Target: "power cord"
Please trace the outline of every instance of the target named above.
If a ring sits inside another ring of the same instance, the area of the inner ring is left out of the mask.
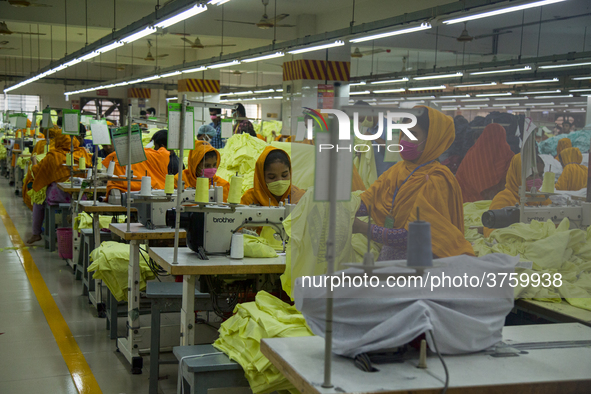
[[[199,355],[190,355],[182,357],[179,361],[178,377],[177,382],[177,394],[184,394],[184,386],[182,383],[182,364],[185,359],[194,358],[199,358],[207,356],[215,355],[224,354],[223,352],[216,352],[212,353],[208,353]]]
[[[443,366],[445,373],[445,384],[441,394],[445,394],[447,391],[449,383],[449,372],[445,362],[438,349],[437,346],[432,330],[428,330],[430,336],[434,346],[435,351],[437,355]]]

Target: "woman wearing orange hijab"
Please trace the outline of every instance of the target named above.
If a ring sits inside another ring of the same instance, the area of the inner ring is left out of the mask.
[[[267,146],[257,160],[255,165],[254,182],[254,187],[246,191],[241,200],[241,204],[248,205],[273,206],[278,206],[280,202],[296,204],[304,194],[305,190],[300,189],[291,184],[291,162],[289,156],[285,151],[271,146]]]
[[[504,189],[506,176],[511,160],[514,155],[506,141],[506,132],[504,128],[498,124],[493,123],[486,126],[481,135],[476,142],[468,151],[461,163],[456,173],[456,178],[461,189],[464,203],[485,200],[492,200],[497,193]]]
[[[557,146],[557,151],[556,160],[559,160],[560,152],[561,154],[562,150],[569,148],[572,148],[572,143],[570,139],[568,138],[563,138],[559,140]]]
[[[50,134],[55,134],[51,137],[55,142],[55,148],[48,152],[44,159],[32,166],[30,172],[31,176],[27,182],[31,183],[30,179],[32,179],[32,190],[27,192],[33,202],[33,212],[32,235],[26,242],[30,244],[41,240],[41,229],[44,217],[44,206],[46,203],[53,205],[58,203],[70,201],[70,195],[60,190],[57,186],[56,182],[62,182],[68,179],[70,174],[69,168],[63,165],[66,161],[66,154],[69,153],[70,145],[70,137],[62,134],[60,129],[51,129]]]
[[[586,166],[581,165],[582,159],[582,154],[578,148],[567,148],[562,150],[558,156],[563,168],[562,173],[556,183],[555,188],[558,190],[577,191],[586,187],[587,186],[588,170]]]
[[[400,144],[404,147],[400,154],[403,159],[385,172],[361,196],[362,204],[356,216],[367,216],[370,207],[372,220],[371,231],[372,240],[384,245],[378,260],[399,259],[406,259],[407,232],[409,222],[417,220],[417,209],[420,213],[420,219],[429,222],[431,226],[433,254],[440,258],[464,254],[474,255],[473,249],[464,236],[463,204],[460,187],[450,170],[438,162],[437,158],[452,145],[455,135],[453,119],[432,108],[421,107],[425,110],[417,119],[417,125],[409,130],[418,140],[412,141],[405,135],[401,135]],[[353,232],[367,234],[369,224],[357,219],[353,225]]]
[[[203,141],[197,140],[195,143],[195,148],[190,152],[188,160],[188,168],[183,171],[183,182],[186,188],[196,188],[196,177],[206,177],[210,179],[210,186],[214,185],[223,187],[223,201],[227,201],[230,188],[230,184],[225,180],[215,174],[219,167],[220,159],[220,153],[208,143]],[[175,187],[178,187],[178,173],[175,177]]]

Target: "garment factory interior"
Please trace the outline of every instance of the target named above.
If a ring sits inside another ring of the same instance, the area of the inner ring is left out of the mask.
[[[591,139],[591,0],[30,0],[0,0],[0,315],[0,393],[296,394],[301,393],[587,393],[591,392],[591,175],[588,168]]]

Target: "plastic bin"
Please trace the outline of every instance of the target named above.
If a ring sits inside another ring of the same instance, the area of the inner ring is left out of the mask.
[[[73,259],[73,232],[72,228],[66,227],[68,228],[57,228],[57,248],[59,257],[65,259]]]

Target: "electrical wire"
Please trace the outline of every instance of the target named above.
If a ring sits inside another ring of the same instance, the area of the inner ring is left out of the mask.
[[[198,355],[190,355],[182,357],[179,361],[178,377],[177,382],[177,394],[184,394],[184,386],[182,383],[182,364],[184,360],[191,358],[199,358],[207,356],[225,354],[222,352],[215,352],[213,353],[209,353]]]
[[[430,336],[434,346],[435,351],[437,355],[443,366],[445,373],[445,384],[441,394],[445,394],[447,391],[449,383],[449,372],[446,364],[437,347],[437,346],[432,330],[428,330]]]

